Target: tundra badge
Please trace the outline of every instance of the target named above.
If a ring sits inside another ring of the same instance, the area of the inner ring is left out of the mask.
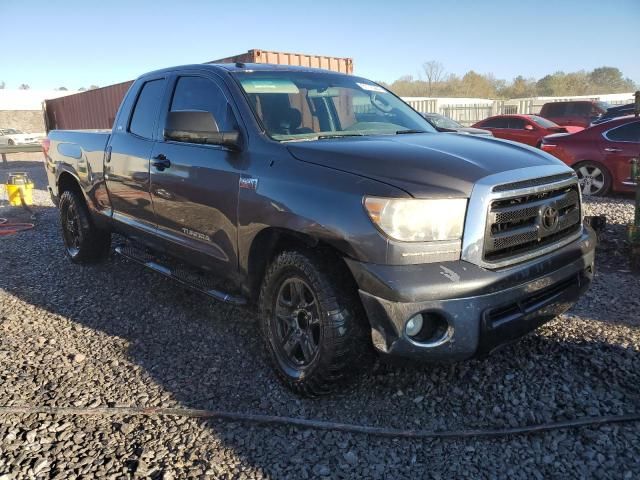
[[[253,177],[240,177],[239,182],[239,188],[243,189],[256,190],[257,190],[258,183],[258,179]]]

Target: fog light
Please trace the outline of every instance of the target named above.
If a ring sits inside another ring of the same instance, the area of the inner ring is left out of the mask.
[[[422,314],[417,314],[408,320],[405,327],[406,333],[408,336],[413,337],[417,335],[421,330],[423,326],[423,319]]]

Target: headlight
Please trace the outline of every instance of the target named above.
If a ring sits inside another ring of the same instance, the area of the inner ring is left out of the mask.
[[[460,239],[462,235],[467,203],[467,199],[394,199],[374,197],[365,197],[364,204],[366,210],[373,223],[383,232],[392,239],[409,242],[451,240]]]

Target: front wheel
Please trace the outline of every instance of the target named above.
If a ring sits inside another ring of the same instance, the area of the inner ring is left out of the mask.
[[[59,203],[59,213],[64,246],[68,257],[75,263],[96,263],[106,258],[110,252],[111,240],[110,232],[98,229],[91,220],[88,209],[83,199],[78,193],[68,190],[61,195]]]
[[[610,190],[612,181],[609,171],[603,166],[594,162],[586,161],[573,167],[577,174],[580,187],[584,196],[602,196],[607,194]]]
[[[261,326],[269,354],[278,375],[285,385],[296,393],[306,396],[316,396],[329,393],[345,383],[352,375],[370,364],[371,343],[369,337],[369,331],[356,295],[355,287],[345,278],[348,273],[337,269],[324,258],[314,252],[287,251],[279,254],[269,267],[264,278],[260,296]]]

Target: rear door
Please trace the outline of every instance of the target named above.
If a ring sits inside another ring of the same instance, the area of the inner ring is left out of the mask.
[[[508,118],[504,117],[498,117],[494,118],[490,118],[484,121],[478,128],[486,129],[492,132],[495,137],[500,138],[505,138],[509,139],[508,124]]]
[[[213,268],[220,274],[225,275],[237,267],[237,211],[240,173],[238,169],[239,153],[222,146],[196,144],[160,139],[153,148],[150,173],[151,181],[151,193],[159,235],[171,243],[182,248],[180,254],[188,260],[204,257],[208,267]],[[211,112],[218,123],[220,131],[235,130],[239,128],[228,99],[231,98],[222,82],[216,78],[195,73],[174,77],[171,82],[172,93],[163,108],[158,133],[161,138],[167,111],[198,110]],[[159,162],[170,166],[158,168],[154,165]]]
[[[139,90],[129,117],[124,119],[119,119],[110,141],[109,150],[105,158],[105,176],[113,213],[114,220],[144,230],[153,230],[155,217],[151,200],[149,163],[155,140],[155,134],[160,105],[164,94],[167,81],[163,76],[144,81]]]
[[[629,188],[634,186],[630,178],[630,163],[631,159],[640,157],[640,119],[614,128],[603,133],[602,152],[605,163],[613,175],[614,189],[625,188]]]

